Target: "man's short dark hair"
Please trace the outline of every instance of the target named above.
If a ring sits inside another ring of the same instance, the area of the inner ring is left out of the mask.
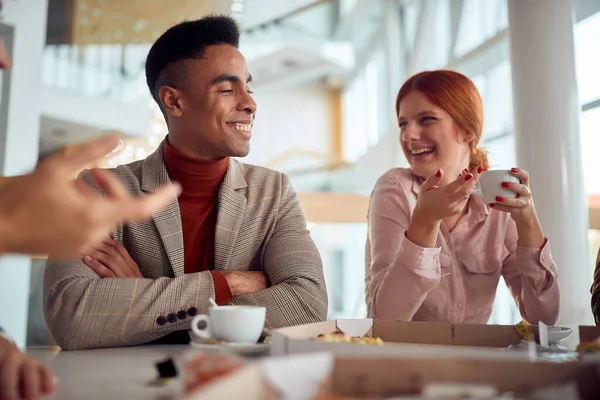
[[[179,80],[182,71],[177,64],[181,61],[192,59],[202,59],[207,46],[228,44],[238,48],[239,44],[240,31],[236,20],[226,15],[210,15],[197,20],[182,22],[170,28],[158,38],[151,48],[147,57],[145,67],[147,84],[152,95],[159,105],[158,91],[164,84],[173,85]]]

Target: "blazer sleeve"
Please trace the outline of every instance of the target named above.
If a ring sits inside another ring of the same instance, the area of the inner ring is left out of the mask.
[[[44,276],[44,311],[46,322],[57,343],[65,350],[72,350],[101,347],[111,347],[144,344],[178,330],[190,329],[192,317],[199,313],[207,313],[209,298],[214,296],[214,284],[210,271],[188,274],[176,277],[144,278],[101,278],[79,258],[66,262],[48,261]]]
[[[57,261],[50,258],[45,268],[43,294],[45,319],[56,342],[65,350],[144,344],[175,331],[190,329],[192,317],[199,313],[206,313],[209,306],[209,298],[215,296],[213,276],[211,270],[174,277],[118,278],[101,278],[79,258],[66,261]],[[79,176],[98,193],[102,192],[93,182],[86,171]],[[123,237],[123,224],[118,224],[111,235],[116,241]],[[139,269],[144,270],[141,263]]]
[[[316,322],[326,320],[328,301],[321,257],[306,227],[306,222],[295,192],[286,175],[282,174],[282,186],[277,218],[273,233],[266,243],[263,258],[263,266],[272,286],[259,292],[234,297],[233,304],[244,305],[260,305],[267,307],[266,327],[269,329]]]

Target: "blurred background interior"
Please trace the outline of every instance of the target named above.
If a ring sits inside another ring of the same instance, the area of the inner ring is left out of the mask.
[[[244,161],[280,170],[288,174],[299,195],[314,239],[323,257],[330,302],[329,318],[364,317],[364,252],[368,196],[377,178],[389,168],[407,165],[400,148],[393,101],[400,86],[409,75],[427,69],[452,68],[472,77],[484,98],[485,122],[482,144],[490,153],[492,168],[509,168],[518,164],[513,117],[514,90],[509,39],[511,23],[505,0],[182,0],[4,0],[0,32],[15,62],[12,70],[2,75],[0,86],[0,175],[9,176],[29,171],[39,159],[106,132],[115,130],[124,134],[123,146],[98,166],[111,167],[143,158],[154,150],[167,132],[163,119],[145,84],[144,61],[152,42],[172,24],[211,13],[229,13],[239,20],[243,32],[241,48],[254,78],[253,88],[258,109],[250,155]],[[581,163],[589,218],[588,241],[575,249],[560,249],[561,243],[553,242],[553,250],[585,253],[586,266],[558,265],[562,274],[579,274],[589,289],[596,252],[600,243],[600,158],[595,151],[600,147],[600,0],[562,0],[566,11],[573,10],[574,54],[563,54],[568,63],[575,61],[580,112],[578,129],[564,135],[577,135],[578,148],[568,156]],[[23,346],[53,343],[46,330],[40,301],[44,258],[5,256],[0,263],[0,322]],[[490,323],[512,324],[521,319],[502,281]],[[585,302],[589,295],[576,288],[563,287],[563,294]],[[550,40],[537,46],[554,46]]]

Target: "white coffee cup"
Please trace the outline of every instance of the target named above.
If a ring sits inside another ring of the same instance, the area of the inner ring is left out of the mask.
[[[206,339],[210,338],[239,343],[256,343],[260,336],[264,327],[266,315],[266,307],[244,306],[221,306],[209,308],[208,315],[204,314],[194,317],[191,324],[192,331],[201,338]],[[207,323],[206,328],[202,329],[198,328],[198,323],[202,321]]]
[[[520,182],[518,178],[511,174],[511,170],[489,170],[483,172],[479,177],[478,181],[473,191],[473,195],[476,195],[482,198],[485,204],[496,203],[496,197],[498,196],[506,198],[515,198],[517,193],[502,187],[502,182],[513,182],[518,183]]]

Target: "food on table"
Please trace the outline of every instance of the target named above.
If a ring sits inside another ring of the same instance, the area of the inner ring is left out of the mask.
[[[364,336],[363,337],[346,335],[345,333],[337,331],[318,335],[314,340],[319,341],[333,343],[354,343],[366,345],[383,345],[384,343],[382,339],[378,337],[375,338]]]
[[[215,345],[222,345],[228,343],[227,341],[213,338],[209,338],[204,341],[204,344]]]
[[[531,341],[535,339],[535,336],[529,325],[524,321],[522,320],[517,325],[516,323],[515,328],[522,338],[527,341]]]
[[[581,354],[584,353],[593,353],[600,352],[600,336],[599,338],[592,340],[588,341],[584,341],[579,344],[576,349],[577,352]]]

